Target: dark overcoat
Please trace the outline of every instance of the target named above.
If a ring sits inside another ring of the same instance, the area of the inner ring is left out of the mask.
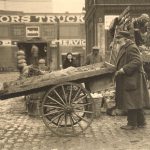
[[[63,63],[63,69],[65,69],[72,66],[72,67],[76,67],[76,65],[74,59],[70,59],[72,60],[70,61],[66,58]]]
[[[86,61],[86,65],[88,65],[102,62],[103,60],[102,56],[100,54],[96,55],[93,55],[93,53],[89,53],[91,54],[87,55]]]
[[[149,99],[149,95],[148,91],[147,84],[143,68],[143,65],[139,50],[137,46],[131,41],[129,40],[125,45],[121,47],[117,57],[117,70],[121,69],[122,67],[124,70],[125,74],[119,75],[116,78],[116,106],[120,109],[125,109],[123,110],[132,109],[139,109],[145,107],[150,106]]]

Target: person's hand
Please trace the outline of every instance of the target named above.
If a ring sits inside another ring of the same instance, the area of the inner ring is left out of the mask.
[[[109,49],[112,49],[114,44],[114,41],[112,41],[109,46]]]
[[[113,79],[114,84],[116,80],[116,77],[125,73],[122,67],[120,70],[116,71],[114,76]]]
[[[120,70],[116,71],[115,76],[116,77],[117,76],[125,73],[122,67]]]
[[[139,29],[137,28],[135,28],[134,31],[139,31]]]

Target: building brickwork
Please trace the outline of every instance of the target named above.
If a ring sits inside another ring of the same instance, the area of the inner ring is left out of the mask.
[[[109,51],[110,38],[109,35],[108,31],[109,27],[108,22],[109,20],[109,25],[113,18],[114,17],[120,15],[127,6],[131,6],[131,16],[136,17],[140,16],[142,13],[146,13],[149,14],[150,4],[150,2],[147,0],[143,0],[141,4],[141,1],[139,0],[133,0],[132,2],[129,0],[105,0],[85,0],[85,8],[86,12],[85,16],[86,32],[86,43],[87,53],[90,53],[92,46],[96,45],[99,46],[102,52],[102,53],[106,59],[110,52]],[[107,26],[106,24],[107,21]]]
[[[80,55],[80,61],[79,65],[83,64],[84,62],[85,48],[85,33],[84,14],[82,13],[27,13],[20,12],[14,11],[16,12],[10,11],[0,11],[0,51],[2,51],[4,57],[0,60],[0,68],[7,70],[6,68],[9,68],[16,69],[17,64],[16,63],[16,52],[18,49],[16,45],[18,41],[23,40],[29,40],[33,38],[40,38],[45,40],[51,43],[51,45],[50,45],[53,57],[53,60],[57,60],[57,54],[58,50],[57,43],[59,42],[60,62],[60,66],[62,63],[62,56],[66,54],[67,52],[71,52],[75,54]],[[7,60],[8,61],[6,64],[5,60]],[[58,26],[58,22],[59,20],[59,24]],[[59,41],[58,40],[59,37]],[[8,60],[9,57],[9,61]]]

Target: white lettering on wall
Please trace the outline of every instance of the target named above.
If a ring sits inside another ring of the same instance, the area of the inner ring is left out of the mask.
[[[55,40],[52,41],[53,46],[54,45],[58,42],[59,42],[60,46],[85,46],[86,44],[86,40],[84,39],[60,39],[59,41]]]
[[[59,42],[60,46],[85,46],[86,44],[86,40],[84,39],[60,39],[59,41],[57,40],[53,40],[51,44],[54,45],[56,45],[57,42]],[[18,41],[16,40],[4,39],[0,39],[0,46],[16,46]],[[31,30],[30,33],[27,34],[32,35],[36,34],[38,33],[34,30]]]
[[[82,15],[78,16],[77,17],[77,22],[84,22],[84,16]]]
[[[57,18],[58,18],[60,23],[66,22],[65,21],[66,16],[57,16]]]
[[[67,16],[66,19],[67,22],[71,22],[71,23],[76,21],[75,18],[76,20],[75,16],[71,15],[69,16]]]
[[[13,41],[9,39],[5,40],[0,39],[0,46],[8,46],[8,47],[12,46],[16,46],[17,45],[17,41]]]
[[[46,17],[41,15],[39,16],[34,17],[39,19],[38,22],[41,23],[43,22],[43,18],[44,18]]]
[[[21,22],[25,23],[28,22],[26,23],[30,22],[30,16],[28,15],[24,16],[21,17]]]
[[[17,15],[0,15],[0,23],[13,23],[15,22],[20,23],[18,22],[23,23],[21,22],[26,23],[56,23],[56,20],[59,19],[59,22],[62,23],[84,23],[84,16],[82,15],[74,15],[69,14],[65,15],[25,15],[21,16]]]
[[[55,16],[47,16],[47,22],[50,23],[55,23],[56,22],[55,18],[56,20]]]
[[[16,15],[12,16],[11,17],[11,22],[20,22],[20,17]]]
[[[11,16],[4,16],[6,15],[0,17],[0,22],[11,22],[10,17]]]
[[[26,27],[26,37],[39,37],[40,35],[39,26],[30,26]]]

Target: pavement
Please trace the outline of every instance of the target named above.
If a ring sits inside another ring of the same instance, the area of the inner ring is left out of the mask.
[[[99,118],[94,119],[94,120],[90,127],[82,134],[76,137],[59,137],[56,135],[52,134],[44,124],[41,118],[37,117],[29,116],[26,111],[24,97],[17,97],[19,98],[14,98],[0,101],[0,150],[150,150],[150,115],[146,114],[147,123],[148,123],[146,128],[129,131],[121,130],[119,126],[126,124],[126,116],[107,116],[106,114],[102,114]],[[0,74],[0,81],[9,80],[16,78],[16,74],[12,74]]]

